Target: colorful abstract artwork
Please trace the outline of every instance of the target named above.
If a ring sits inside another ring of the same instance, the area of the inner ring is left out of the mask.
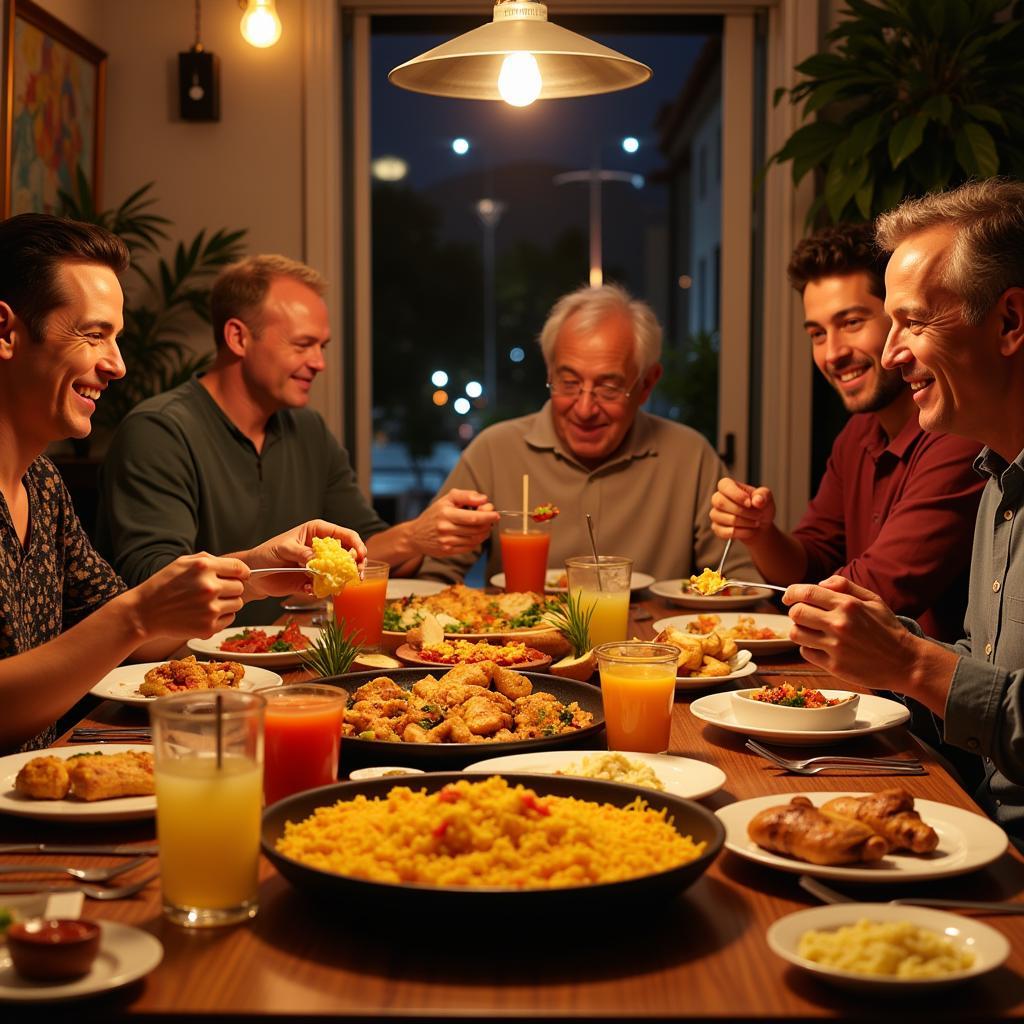
[[[44,11],[25,0],[7,0],[13,6],[8,23],[8,87],[10,95],[7,105],[9,123],[5,126],[8,146],[7,177],[4,200],[5,214],[60,211],[59,191],[74,191],[77,168],[81,167],[95,196],[99,183],[104,61],[105,54]]]

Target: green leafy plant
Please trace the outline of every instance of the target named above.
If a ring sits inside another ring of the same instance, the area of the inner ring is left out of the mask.
[[[344,674],[348,672],[353,662],[360,652],[359,637],[347,638],[342,625],[333,619],[324,624],[319,635],[309,648],[300,654],[303,665],[323,678]]]
[[[126,368],[126,377],[112,383],[103,401],[97,406],[93,424],[113,429],[139,401],[176,386],[207,366],[211,356],[194,354],[187,342],[189,328],[198,321],[210,323],[209,301],[212,278],[220,268],[242,257],[246,230],[200,232],[188,243],[178,242],[170,261],[158,255],[160,242],[168,238],[169,219],[154,212],[153,182],[147,183],[127,197],[117,208],[98,211],[87,179],[79,167],[74,193],[60,192],[63,216],[99,225],[122,237],[132,256],[131,270],[142,280],[138,293],[126,296],[124,330],[118,341]],[[155,257],[155,270],[149,271],[145,265],[147,257]]]
[[[590,650],[589,629],[595,605],[591,604],[585,611],[582,605],[580,595],[569,592],[560,602],[550,604],[544,619],[556,628],[573,648],[573,658],[580,658]]]
[[[843,20],[828,35],[833,50],[814,55],[795,67],[805,78],[792,88],[776,90],[775,103],[788,93],[791,104],[802,103],[806,120],[769,162],[791,163],[794,184],[812,170],[822,175],[821,190],[807,220],[811,221],[823,213],[833,222],[870,219],[897,204],[904,197],[952,187],[968,179],[1004,174],[1024,176],[1024,82],[1019,73],[1019,56],[1024,48],[1024,25],[1010,0],[848,0]]]

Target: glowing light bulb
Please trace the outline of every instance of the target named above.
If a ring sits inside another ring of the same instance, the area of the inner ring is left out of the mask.
[[[532,53],[525,51],[509,53],[505,58],[498,77],[498,90],[503,100],[511,106],[524,107],[533,103],[539,97],[542,87],[542,79],[538,65]]]
[[[240,27],[244,39],[251,45],[258,48],[267,48],[277,43],[282,33],[282,25],[276,9],[275,0],[248,0],[248,5],[242,17]]]

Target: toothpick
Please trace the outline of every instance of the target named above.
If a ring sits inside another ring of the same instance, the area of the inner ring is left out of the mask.
[[[526,534],[528,530],[529,489],[529,475],[524,473],[522,477],[522,533]]]

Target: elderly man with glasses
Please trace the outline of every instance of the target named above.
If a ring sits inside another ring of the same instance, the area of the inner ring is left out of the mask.
[[[521,475],[529,473],[531,501],[555,503],[562,513],[552,529],[549,565],[559,566],[569,557],[590,552],[584,513],[592,514],[600,553],[629,556],[636,569],[662,578],[679,577],[719,563],[724,545],[713,534],[708,516],[711,497],[725,468],[710,444],[693,429],[640,411],[661,375],[661,328],[650,308],[617,285],[584,287],[559,299],[541,331],[540,343],[547,367],[550,400],[536,413],[488,427],[469,445],[440,491],[458,488],[485,493],[496,508],[515,509],[521,504]],[[444,559],[426,558],[420,573],[459,581],[479,555],[479,549]],[[729,576],[760,580],[742,544],[734,544],[725,571]],[[499,544],[490,543],[487,576],[501,570]]]

